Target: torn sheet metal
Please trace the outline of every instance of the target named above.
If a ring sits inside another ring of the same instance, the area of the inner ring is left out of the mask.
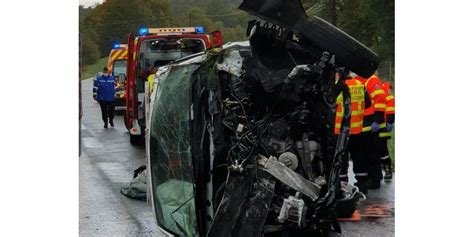
[[[248,198],[246,203],[240,216],[234,228],[233,236],[250,237],[261,237],[261,231],[263,228],[267,218],[271,206],[271,202],[274,196],[274,192],[276,181],[271,175],[265,172],[260,170],[256,170],[258,179]]]
[[[230,50],[224,59],[222,63],[217,64],[217,69],[223,71],[225,71],[235,76],[240,77],[242,72],[242,66],[243,60],[238,50]]]
[[[270,157],[269,159],[263,156],[260,156],[258,163],[263,166],[263,170],[266,171],[283,183],[291,188],[296,190],[304,194],[314,201],[318,198],[321,190],[321,187],[314,183],[306,179],[299,174],[294,171],[286,166],[282,163],[277,161],[275,157]]]
[[[233,228],[242,210],[242,206],[243,206],[247,196],[250,191],[251,183],[251,175],[243,175],[233,172],[229,177],[228,181],[226,184],[225,191],[218,207],[212,223],[207,236],[210,237],[231,236],[233,232]]]

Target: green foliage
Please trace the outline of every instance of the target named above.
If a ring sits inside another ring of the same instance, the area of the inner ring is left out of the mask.
[[[96,62],[89,65],[84,66],[81,75],[81,79],[86,79],[90,78],[94,76],[99,72],[102,72],[103,67],[107,64],[108,60],[108,57],[104,57],[97,60]]]
[[[89,65],[95,63],[100,57],[100,53],[99,48],[96,43],[92,40],[91,36],[87,34],[81,35],[82,37],[82,63],[85,65]]]
[[[84,64],[92,63],[100,57],[107,56],[114,41],[125,43],[129,33],[136,32],[140,26],[157,27],[193,26],[203,25],[208,33],[217,30],[222,31],[225,42],[245,40],[245,33],[248,21],[254,18],[245,12],[237,9],[242,1],[228,0],[108,0],[94,8],[79,8],[80,18],[80,31],[84,38]],[[381,69],[382,75],[389,72],[387,61],[394,61],[394,0],[300,0],[308,16],[318,16],[334,24],[378,53],[382,60]],[[101,56],[96,56],[98,50]]]
[[[394,61],[394,0],[386,0],[382,1],[378,0],[302,0],[303,4],[307,9],[306,11],[308,16],[318,16],[330,22],[375,51],[381,57],[382,61]],[[335,12],[336,18],[336,22],[331,22],[331,15]],[[331,2],[335,1],[335,7],[331,9]]]

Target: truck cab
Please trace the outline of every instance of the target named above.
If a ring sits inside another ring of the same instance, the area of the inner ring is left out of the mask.
[[[129,35],[127,43],[128,47],[126,71],[126,81],[125,102],[126,110],[124,114],[124,119],[125,125],[130,132],[130,143],[137,144],[143,143],[146,125],[145,117],[146,113],[145,100],[149,93],[146,93],[148,89],[148,79],[153,80],[155,74],[159,67],[163,66],[178,59],[199,53],[204,52],[209,49],[222,46],[223,42],[221,32],[217,31],[206,34],[203,27],[200,26],[196,27],[151,28],[143,27],[139,29],[138,34],[133,33]]]

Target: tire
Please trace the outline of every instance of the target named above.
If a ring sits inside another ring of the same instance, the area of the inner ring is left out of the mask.
[[[338,28],[323,20],[321,18],[315,17],[308,19],[299,0],[276,1],[268,0],[244,0],[239,8],[253,15],[272,23],[286,28],[295,30],[305,38],[312,42],[315,46],[336,56],[336,65],[343,66],[363,77],[370,77],[378,67],[379,63],[379,59],[377,55],[364,45]]]
[[[143,142],[143,136],[139,135],[134,135],[130,134],[130,143],[133,145],[141,145]]]
[[[127,122],[128,118],[126,110],[125,110],[123,115],[123,119],[125,128],[127,128],[127,130],[131,129],[129,128]]]
[[[336,57],[336,64],[347,67],[349,69],[359,75],[366,78],[372,76],[377,69],[380,63],[378,55],[361,43],[338,28],[318,17],[315,17],[308,21],[301,22],[294,26],[302,35],[308,38],[320,48],[326,51],[333,53]]]

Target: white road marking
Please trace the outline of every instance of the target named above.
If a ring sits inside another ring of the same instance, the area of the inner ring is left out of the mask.
[[[91,133],[93,137],[98,137],[96,133],[97,132],[95,132],[92,130],[88,128],[82,123],[81,124],[81,130],[87,130]]]
[[[132,175],[122,164],[114,162],[107,162],[105,163],[97,163],[100,169],[104,170],[103,171],[107,176],[110,180],[111,182],[116,183],[127,183],[131,181],[132,177]]]
[[[93,148],[96,147],[103,147],[102,143],[96,138],[94,137],[81,137],[82,141],[85,147]]]

